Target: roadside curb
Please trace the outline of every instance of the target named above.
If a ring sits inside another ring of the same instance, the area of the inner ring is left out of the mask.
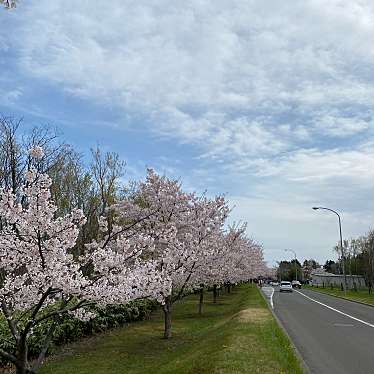
[[[374,308],[374,304],[370,304],[363,302],[346,298],[341,296],[339,296],[324,292],[320,292],[313,289],[307,288],[304,289],[309,290],[316,293],[321,294],[327,295],[333,297],[340,299],[341,299],[355,303],[367,306]]]
[[[292,339],[286,330],[283,324],[275,313],[273,308],[271,306],[268,299],[260,287],[258,287],[260,293],[264,299],[270,311],[277,323],[280,327],[290,342],[291,345],[300,363],[300,365],[305,372],[306,374],[310,374],[311,372],[301,354],[293,342]]]

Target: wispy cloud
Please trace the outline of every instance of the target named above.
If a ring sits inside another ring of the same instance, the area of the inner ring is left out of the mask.
[[[262,204],[264,212],[274,211],[287,201],[294,203],[294,217],[314,200],[338,204],[353,217],[359,206],[367,224],[370,204],[363,203],[374,186],[374,147],[366,141],[373,135],[374,79],[372,72],[374,53],[372,38],[374,31],[374,4],[368,0],[341,1],[308,0],[296,2],[232,1],[224,0],[153,2],[112,0],[107,6],[94,6],[87,1],[59,0],[36,0],[23,3],[10,17],[0,13],[0,23],[7,17],[7,37],[0,36],[0,53],[13,52],[7,61],[16,76],[18,72],[37,81],[47,82],[68,95],[117,110],[126,120],[116,126],[143,128],[155,137],[191,146],[195,151],[196,170],[186,177],[190,185],[195,175],[197,185],[205,172],[205,178],[226,187],[225,178],[236,183],[236,192],[246,199],[246,186],[251,185],[252,194],[257,196],[256,209]],[[20,92],[15,84],[0,99],[4,106],[19,97]],[[161,164],[164,170],[178,176],[178,166],[166,161]],[[275,223],[276,215],[264,214],[264,221]],[[0,79],[9,79],[9,70],[1,69]],[[359,204],[352,204],[353,195]],[[299,242],[304,239],[300,229]]]
[[[18,24],[8,43],[16,43],[20,50],[19,65],[31,75],[52,81],[74,95],[121,107],[128,113],[143,113],[154,132],[198,145],[206,154],[231,153],[241,157],[263,152],[272,154],[293,148],[298,141],[310,138],[315,139],[322,134],[340,139],[373,128],[371,108],[374,103],[374,88],[370,67],[374,59],[371,40],[374,31],[373,6],[369,1],[342,2],[336,0],[328,3],[317,1],[269,4],[261,2],[221,1],[166,2],[160,1],[157,5],[114,0],[109,7],[95,7],[85,2],[44,0],[32,2],[19,11]],[[282,125],[289,125],[288,136],[280,139],[277,134]]]

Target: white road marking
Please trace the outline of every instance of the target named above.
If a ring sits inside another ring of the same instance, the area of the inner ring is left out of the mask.
[[[339,327],[354,327],[354,325],[352,324],[336,323],[335,323],[332,325]]]
[[[273,299],[274,291],[275,291],[273,287],[272,290],[270,297],[270,303],[273,310],[274,308]]]
[[[366,325],[370,327],[374,328],[374,324],[372,324],[357,318],[341,311],[323,303],[308,296],[299,291],[295,290],[295,291],[303,296],[308,299],[329,309],[334,311],[351,319]]]
[[[266,296],[270,299],[270,304],[272,308],[273,309],[274,309],[273,298],[274,292],[274,288],[272,287],[263,287],[263,291]],[[267,293],[268,289],[269,291],[271,288],[270,294]]]

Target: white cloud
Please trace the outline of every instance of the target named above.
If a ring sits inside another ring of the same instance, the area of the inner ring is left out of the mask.
[[[249,162],[233,165],[237,172],[235,177],[240,185],[240,178],[249,173],[250,177],[243,178],[248,186],[250,179],[256,178],[251,189],[252,195],[268,200],[275,199],[286,204],[295,204],[299,203],[309,205],[329,204],[348,213],[360,212],[364,215],[369,212],[374,211],[374,202],[372,202],[371,195],[374,188],[374,146],[370,144],[362,144],[359,150],[348,150],[334,149],[322,151],[316,149],[306,150],[300,150],[272,160],[266,159],[257,159]],[[246,196],[244,187],[242,195]]]
[[[281,2],[271,4],[258,1],[192,1],[187,4],[181,1],[151,3],[113,0],[108,7],[95,7],[87,2],[42,0],[32,2],[19,9],[19,25],[10,42],[17,42],[21,58],[20,66],[32,75],[55,82],[70,93],[120,107],[127,113],[142,113],[154,132],[198,145],[209,155],[228,152],[241,157],[266,152],[271,154],[293,148],[299,140],[310,141],[319,136],[318,131],[323,126],[323,133],[331,137],[349,136],[373,127],[368,107],[374,105],[374,90],[371,68],[374,58],[372,39],[374,28],[374,7],[370,1],[357,0],[352,2],[312,0],[297,3]],[[279,139],[276,127],[286,123],[291,125],[289,137]],[[367,113],[368,118],[363,118],[362,111]],[[248,138],[252,145],[244,144]],[[358,105],[361,113],[357,114]]]
[[[248,220],[248,233],[255,233],[255,238],[264,244],[266,259],[273,263],[282,259],[288,259],[290,255],[284,252],[284,248],[290,248],[297,252],[298,259],[302,261],[306,258],[313,258],[323,263],[328,259],[333,259],[337,257],[332,248],[337,245],[339,237],[337,216],[321,211],[316,212],[311,209],[312,205],[293,201],[284,202],[268,198],[257,198],[233,197],[232,201],[236,206],[232,213],[233,219],[240,220],[245,215]],[[374,213],[363,215],[344,212],[340,212],[342,217],[343,237],[348,238],[365,234],[373,221]]]
[[[225,172],[212,180],[228,178],[242,196],[238,198],[243,216],[252,220],[251,209],[262,213],[252,216],[258,220],[253,226],[266,239],[266,226],[279,227],[274,233],[274,243],[277,236],[290,241],[286,228],[294,228],[295,244],[300,247],[309,233],[301,228],[310,226],[310,217],[299,213],[315,202],[337,205],[352,220],[352,233],[370,222],[370,192],[374,187],[374,146],[363,142],[373,134],[374,78],[372,72],[374,60],[374,4],[368,0],[308,0],[296,2],[274,2],[234,0],[161,1],[156,2],[112,0],[107,6],[94,6],[89,1],[57,0],[37,0],[23,3],[17,10],[12,32],[0,41],[0,49],[17,49],[16,64],[22,72],[34,78],[53,83],[70,94],[119,109],[127,116],[126,126],[144,126],[156,135],[193,145],[200,155],[196,179],[208,181],[212,173]],[[177,166],[165,163],[164,170],[177,175]],[[250,188],[255,196],[249,202],[245,188]],[[214,170],[204,169],[202,164],[214,163]],[[314,236],[322,235],[323,227],[317,227]]]
[[[356,150],[344,150],[334,149],[322,151],[315,149],[301,150],[283,157],[278,158],[277,160],[264,165],[258,171],[260,175],[281,175],[292,181],[315,182],[319,183],[324,180],[329,179],[334,179],[338,177],[355,178],[361,180],[374,180],[374,148],[362,145],[364,151]]]
[[[267,258],[272,261],[287,258],[282,248],[290,248],[295,249],[300,258],[315,258],[320,261],[324,261],[328,258],[335,258],[332,249],[338,239],[338,229],[336,217],[324,212],[314,212],[311,206],[326,206],[340,211],[343,221],[343,234],[345,238],[353,237],[365,234],[374,224],[374,202],[372,198],[374,187],[374,148],[372,143],[364,143],[356,150],[331,149],[325,151],[314,149],[297,151],[272,160],[266,159],[256,159],[239,166],[235,165],[236,175],[230,173],[225,185],[236,184],[237,195],[229,198],[236,207],[233,212],[233,219],[246,219],[249,223],[249,232],[254,233],[257,239],[265,244]]]
[[[330,115],[325,115],[321,118],[316,117],[315,122],[317,131],[319,130],[323,134],[333,137],[349,137],[356,134],[361,133],[370,128],[373,128],[373,120],[368,121],[360,118],[360,114],[355,112],[356,117],[337,117]]]

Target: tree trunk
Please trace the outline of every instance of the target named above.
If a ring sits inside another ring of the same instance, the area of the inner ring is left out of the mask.
[[[229,282],[227,285],[227,293],[231,294],[229,293],[231,293],[231,288]]]
[[[36,374],[37,372],[33,370],[28,369],[27,366],[27,365],[23,366],[17,366],[16,369],[16,374]]]
[[[16,374],[33,374],[34,372],[29,370],[26,366],[17,366],[16,370]]]
[[[30,374],[35,373],[35,372],[29,369],[29,366],[27,360],[19,360],[16,365],[16,374]]]
[[[199,304],[199,315],[203,314],[202,313],[203,302],[204,296],[204,289],[205,288],[201,287],[199,293],[200,293]]]
[[[217,289],[217,285],[214,285],[213,288],[213,303],[216,303],[217,301],[217,293],[218,295]]]
[[[16,367],[16,374],[26,374],[29,372],[27,359],[28,353],[27,347],[26,338],[25,334],[22,334],[17,346],[17,357],[18,361]]]
[[[171,338],[171,334],[172,320],[171,321],[172,313],[172,303],[171,296],[168,296],[165,301],[165,304],[163,305],[164,317],[164,338],[167,339]]]

